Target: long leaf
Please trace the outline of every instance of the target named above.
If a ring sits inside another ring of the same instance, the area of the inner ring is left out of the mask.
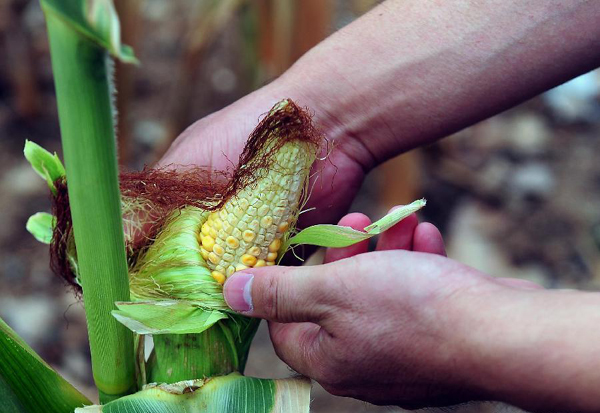
[[[379,220],[364,228],[364,232],[356,230],[352,228],[338,225],[323,224],[311,226],[299,232],[299,233],[287,240],[285,249],[290,246],[297,245],[312,245],[324,247],[333,247],[337,248],[349,246],[361,241],[382,233],[413,213],[425,206],[426,201],[422,199],[396,209],[389,213]]]
[[[168,385],[152,385],[137,393],[119,399],[102,406],[92,406],[76,410],[76,413],[190,413],[305,413],[309,412],[310,396],[310,382],[304,378],[276,380],[262,379],[246,377],[236,373],[230,375],[201,380],[191,380]]]
[[[0,318],[0,413],[71,413],[76,408],[91,404],[91,402],[44,362],[4,321]]]

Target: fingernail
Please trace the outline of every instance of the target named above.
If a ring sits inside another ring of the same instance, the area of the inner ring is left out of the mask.
[[[238,312],[247,312],[252,310],[253,308],[251,293],[253,275],[248,273],[238,272],[229,277],[224,286],[224,297],[226,302],[231,309]]]

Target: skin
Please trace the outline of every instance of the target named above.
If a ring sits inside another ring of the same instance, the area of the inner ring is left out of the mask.
[[[271,336],[278,355],[299,372],[314,378],[332,393],[377,403],[414,407],[449,404],[476,399],[498,400],[536,411],[600,412],[600,362],[597,345],[600,341],[600,294],[572,291],[548,291],[524,281],[493,278],[444,257],[442,239],[435,227],[410,217],[381,237],[376,251],[366,253],[366,244],[327,252],[324,266],[263,268],[234,274],[225,285],[225,296],[232,309],[270,320]],[[315,123],[334,145],[327,162],[317,166],[320,175],[308,205],[319,212],[303,214],[301,225],[336,221],[345,214],[367,171],[389,158],[445,136],[506,109],[600,65],[600,2],[592,0],[521,1],[517,0],[389,0],[312,49],[280,78],[224,109],[196,122],[180,136],[160,164],[200,164],[223,170],[236,159],[260,115],[285,96],[312,110]],[[350,214],[341,222],[361,229],[368,218]]]

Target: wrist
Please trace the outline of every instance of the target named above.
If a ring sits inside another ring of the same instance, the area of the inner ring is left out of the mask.
[[[352,120],[348,119],[348,114],[356,112],[355,104],[344,91],[348,88],[346,80],[338,77],[333,69],[328,68],[327,64],[319,63],[321,52],[317,49],[312,49],[281,76],[263,88],[266,93],[282,98],[289,97],[302,107],[306,107],[313,116],[313,120],[316,126],[326,137],[330,145],[324,150],[329,151],[333,148],[332,156],[344,156],[359,164],[362,170],[366,173],[382,161],[377,156],[363,138],[362,133],[353,131],[358,124],[365,121],[356,115]],[[363,130],[362,126],[356,130]]]
[[[470,381],[469,385],[482,399],[500,401],[533,411],[543,411],[568,409],[572,411],[597,411],[596,393],[600,380],[600,375],[594,355],[600,335],[591,331],[589,325],[595,325],[600,311],[600,295],[575,291],[529,290],[496,285],[493,279],[485,292],[463,299],[469,305],[461,305],[454,315],[457,321],[454,325],[456,334],[464,339],[462,361]]]

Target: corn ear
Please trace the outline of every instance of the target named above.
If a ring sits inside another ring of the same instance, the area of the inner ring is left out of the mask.
[[[237,271],[252,267],[258,267],[274,265],[283,244],[282,240],[295,224],[299,211],[300,200],[313,162],[316,155],[313,147],[307,143],[290,142],[281,147],[277,153],[272,169],[264,172],[263,176],[253,185],[244,189],[237,195],[228,201],[221,210],[211,213],[201,229],[199,236],[201,243],[201,255],[205,259],[214,279],[221,284],[231,275]]]
[[[131,295],[137,300],[160,299],[186,300],[213,309],[228,309],[222,296],[222,285],[228,276],[237,271],[252,267],[274,265],[290,232],[295,227],[312,164],[316,157],[318,145],[315,141],[301,136],[283,136],[285,125],[278,129],[264,131],[248,144],[256,144],[256,153],[239,166],[238,173],[242,176],[247,171],[251,171],[249,182],[223,202],[221,206],[212,212],[189,206],[174,212],[154,242],[138,259],[130,274]],[[274,107],[265,120],[287,116],[284,121],[298,129],[295,117],[301,110],[290,101],[285,99]]]

